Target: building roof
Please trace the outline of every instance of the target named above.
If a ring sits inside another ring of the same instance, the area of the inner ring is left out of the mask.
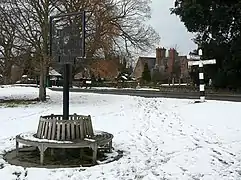
[[[49,75],[52,76],[63,76],[55,70],[56,69],[50,68],[49,71]]]

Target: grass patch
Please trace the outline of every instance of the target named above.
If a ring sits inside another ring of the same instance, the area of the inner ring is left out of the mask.
[[[22,106],[27,106],[33,104],[35,104],[40,101],[39,100],[37,97],[36,99],[28,100],[19,99],[9,100],[0,100],[0,107],[5,107],[12,108]]]

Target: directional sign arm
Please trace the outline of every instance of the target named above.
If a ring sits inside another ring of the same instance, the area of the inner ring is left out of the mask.
[[[209,59],[211,60],[207,60],[193,61],[188,61],[188,66],[192,66],[199,65],[201,63],[205,65],[208,64],[216,64],[216,59]]]
[[[200,61],[188,61],[188,66],[193,66],[201,64],[200,63]]]
[[[204,65],[207,64],[216,64],[216,59],[209,59],[211,60],[206,60],[202,61]]]

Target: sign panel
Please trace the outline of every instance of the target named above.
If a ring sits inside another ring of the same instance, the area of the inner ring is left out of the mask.
[[[205,65],[208,64],[216,64],[216,59],[209,59],[211,60],[207,60],[193,61],[188,61],[188,66],[192,66],[199,65],[201,63]]]
[[[200,56],[198,55],[196,55],[190,54],[188,58],[189,59],[196,60],[200,60]]]
[[[80,30],[80,27],[76,24],[73,24],[69,25],[59,25],[58,28],[53,27],[53,38],[52,43],[53,41],[52,48],[52,55],[55,61],[62,63],[74,63],[76,58],[82,56],[83,52],[83,39],[82,34]],[[53,23],[55,27],[56,24]]]

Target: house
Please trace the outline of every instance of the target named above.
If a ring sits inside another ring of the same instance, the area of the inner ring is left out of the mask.
[[[171,78],[175,78],[177,79],[181,78],[183,79],[187,78],[188,74],[188,61],[187,56],[179,56],[178,52],[173,48],[169,49],[167,54],[167,50],[164,48],[158,48],[160,47],[156,48],[156,57],[139,57],[135,68],[134,69],[133,76],[138,79],[142,78],[142,73],[144,69],[145,64],[147,64],[150,71],[151,72],[152,80],[154,79],[157,81],[163,81]]]
[[[156,62],[156,58],[152,57],[139,57],[139,58],[133,72],[133,76],[137,79],[140,79],[142,77],[142,73],[144,69],[145,64],[147,64],[150,71],[151,70],[155,67]]]
[[[49,69],[49,74],[50,80],[56,81],[54,80],[62,79],[62,75],[53,68],[51,66]]]

